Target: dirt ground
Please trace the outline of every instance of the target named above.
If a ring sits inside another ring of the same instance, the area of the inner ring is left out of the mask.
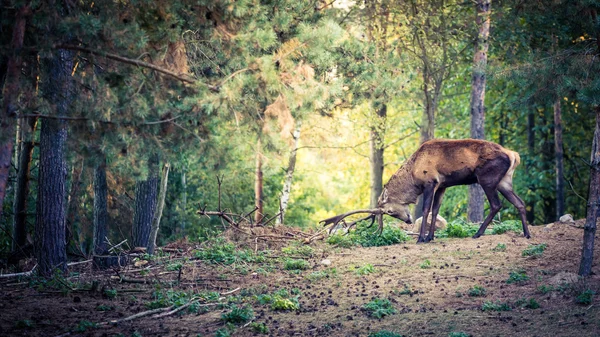
[[[301,250],[279,248],[294,244],[283,239],[267,254],[264,262],[211,263],[195,257],[194,252],[204,247],[181,243],[181,253],[171,252],[144,265],[139,261],[117,271],[92,271],[89,263],[71,266],[70,277],[57,284],[40,285],[35,279],[0,279],[0,336],[255,336],[264,334],[272,336],[365,336],[385,329],[405,336],[447,336],[452,333],[476,336],[600,336],[600,306],[597,297],[586,303],[581,300],[581,294],[600,291],[600,277],[595,275],[585,280],[570,279],[578,269],[582,243],[583,223],[582,219],[574,225],[560,224],[532,227],[530,241],[512,232],[500,235],[486,235],[478,239],[436,239],[433,243],[416,245],[414,241],[390,246],[367,248],[343,248],[333,247],[321,241],[313,244],[312,257],[297,256]],[[114,324],[110,322],[148,311],[154,293],[171,290],[197,295],[197,312],[182,310],[176,312],[164,311]],[[259,301],[257,295],[273,293],[284,288],[297,296],[300,307],[296,310],[281,311]],[[362,307],[374,298],[389,299],[396,313],[378,319],[369,316]],[[250,321],[227,326],[221,316],[234,306],[251,306],[255,317]],[[540,258],[524,257],[521,252],[530,246],[544,243],[548,245]],[[309,269],[297,271],[284,269],[285,259],[305,259]],[[510,284],[511,272],[528,276],[527,280]],[[483,310],[489,304],[505,304],[505,311]],[[258,240],[249,244],[250,250],[262,250]],[[373,266],[362,275],[355,268]],[[593,269],[598,272],[598,248]],[[207,292],[217,296],[208,299]],[[325,258],[332,264],[323,265]]]

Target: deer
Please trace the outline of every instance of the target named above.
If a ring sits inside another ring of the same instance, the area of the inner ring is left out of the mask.
[[[519,153],[507,149],[498,144],[489,141],[474,139],[451,140],[447,139],[434,139],[423,143],[413,155],[395,172],[384,186],[375,209],[363,209],[349,212],[323,220],[324,225],[341,223],[348,216],[359,213],[369,213],[370,215],[349,224],[350,227],[363,220],[371,219],[371,226],[377,217],[380,232],[383,227],[383,215],[387,215],[411,224],[412,220],[408,205],[416,203],[418,197],[423,194],[423,219],[430,220],[422,222],[416,243],[427,243],[434,240],[435,224],[446,189],[453,186],[479,184],[482,188],[490,204],[490,211],[473,238],[478,238],[483,235],[486,229],[502,206],[498,191],[512,204],[517,208],[522,224],[524,238],[531,238],[526,219],[526,210],[524,202],[513,190],[513,174],[520,161]]]

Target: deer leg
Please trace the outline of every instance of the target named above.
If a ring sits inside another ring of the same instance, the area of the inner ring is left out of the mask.
[[[429,228],[429,232],[426,238],[427,241],[431,241],[434,239],[434,235],[436,226],[437,218],[441,204],[442,199],[445,192],[445,188],[438,188],[438,189],[435,193],[434,200],[433,198],[432,214],[431,216],[432,220]]]
[[[432,207],[434,197],[435,193],[435,184],[430,184],[425,186],[423,194],[423,214],[422,219],[421,226],[417,243],[426,243],[430,241],[425,238],[425,233],[427,226],[427,219]]]
[[[474,239],[479,237],[483,235],[487,227],[494,217],[498,212],[501,208],[502,205],[496,189],[488,186],[482,187],[487,197],[490,204],[490,212],[481,225],[478,231],[473,237]]]
[[[507,200],[511,203],[518,209],[522,223],[524,236],[528,239],[531,237],[528,227],[526,217],[526,210],[525,205],[521,198],[512,190],[512,186],[508,187],[500,184],[498,189]]]

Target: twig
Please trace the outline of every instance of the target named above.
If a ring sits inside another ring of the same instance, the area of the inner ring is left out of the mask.
[[[221,295],[228,295],[236,292],[240,290],[241,288],[239,287],[237,288],[232,290],[224,293],[221,293]]]
[[[156,314],[168,311],[174,309],[174,305],[169,307],[161,308],[149,310],[132,315],[122,319],[109,321],[110,322],[105,322],[98,324],[101,325],[116,324],[124,322],[133,320],[138,318]]]
[[[29,276],[33,273],[37,266],[37,263],[30,271],[26,272],[9,274],[4,274],[0,275],[0,278],[6,278],[24,276]]]
[[[82,264],[84,264],[88,263],[94,260],[92,259],[88,259],[88,260],[76,262],[72,262],[67,264],[68,267]]]
[[[124,240],[118,244],[114,246],[107,250],[110,252],[115,249],[119,247],[128,241],[127,240],[126,238],[125,240]]]

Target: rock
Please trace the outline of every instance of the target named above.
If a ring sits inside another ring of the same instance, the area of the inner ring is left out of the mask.
[[[558,286],[559,285],[566,284],[570,284],[578,282],[579,278],[578,274],[566,272],[561,272],[549,279],[549,284]]]
[[[559,218],[559,221],[562,223],[573,223],[575,222],[571,214],[565,214]]]
[[[442,217],[438,214],[437,217],[435,226],[436,230],[444,229],[447,225],[447,221]],[[419,233],[422,221],[422,216],[415,221],[413,228],[413,232],[415,233]],[[428,215],[428,220],[431,221],[431,214]],[[428,230],[426,230],[426,233],[428,233]]]
[[[321,261],[321,265],[328,266],[332,265],[331,264],[331,261],[329,259],[325,259]]]

